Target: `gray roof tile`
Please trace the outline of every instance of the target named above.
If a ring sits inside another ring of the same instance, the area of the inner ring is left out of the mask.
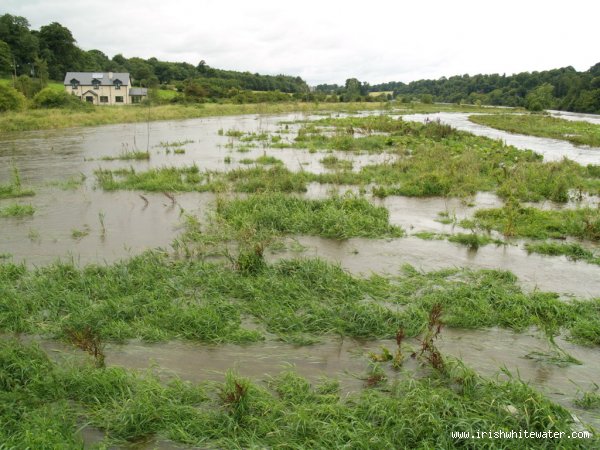
[[[120,80],[123,85],[130,85],[130,78],[129,73],[112,72],[112,77],[110,77],[108,72],[101,73],[93,72],[67,72],[64,81],[64,85],[70,85],[72,79],[76,79],[81,86],[91,86],[94,78],[99,80],[101,85],[113,85],[115,80]]]

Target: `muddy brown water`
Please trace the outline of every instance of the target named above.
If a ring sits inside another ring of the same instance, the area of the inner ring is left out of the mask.
[[[34,205],[37,209],[33,217],[21,219],[0,218],[0,254],[11,254],[10,260],[35,265],[49,264],[59,258],[80,263],[109,263],[157,247],[167,248],[179,232],[182,213],[190,213],[202,218],[212,207],[215,195],[194,193],[176,194],[176,204],[160,192],[152,194],[124,191],[109,193],[95,188],[93,171],[98,168],[134,168],[142,170],[152,167],[197,165],[202,170],[226,170],[243,166],[238,160],[267,154],[283,160],[291,170],[325,171],[319,161],[327,153],[265,148],[259,143],[247,153],[236,152],[238,142],[218,132],[232,129],[254,132],[283,130],[279,122],[310,118],[302,113],[276,116],[242,116],[160,122],[114,125],[90,128],[5,134],[0,137],[0,184],[9,181],[12,163],[20,169],[23,184],[36,190],[37,196],[15,200],[0,200],[0,208],[15,202]],[[426,241],[413,237],[391,240],[352,239],[341,241],[299,235],[298,242],[307,248],[301,253],[289,251],[275,254],[269,258],[318,256],[339,264],[355,274],[397,273],[402,264],[408,263],[426,271],[449,267],[463,267],[512,270],[526,289],[539,289],[587,298],[600,296],[600,267],[556,257],[529,255],[519,246],[485,246],[475,252],[447,241]],[[367,342],[331,339],[309,347],[298,347],[273,341],[247,346],[224,345],[216,346],[175,342],[152,344],[133,342],[123,346],[108,345],[107,364],[141,369],[153,367],[163,376],[176,375],[193,381],[222,379],[224,371],[231,368],[258,380],[290,367],[314,381],[323,375],[339,377],[344,393],[360,389],[368,361],[364,354],[383,345],[394,348],[393,341]],[[543,340],[534,335],[512,333],[502,330],[445,330],[440,345],[445,353],[459,357],[483,375],[495,375],[503,365],[572,410],[572,400],[579,390],[589,390],[599,379],[600,354],[598,349],[583,349],[561,341],[563,347],[584,362],[581,366],[559,367],[525,358],[531,351],[547,349]],[[464,230],[440,223],[438,213],[445,212],[459,220],[470,215],[478,208],[499,206],[502,201],[492,194],[479,193],[472,202],[474,206],[452,199],[420,199],[396,197],[373,201],[389,209],[391,222],[402,226],[410,234],[420,231],[447,233]],[[102,161],[98,158],[149,147],[151,161]],[[561,141],[562,149],[557,153],[554,146],[544,155],[585,155],[584,162],[600,153],[572,146]],[[383,160],[390,155],[355,155],[335,153],[338,157],[352,159],[355,168]],[[82,185],[70,191],[49,184],[82,175],[88,177]],[[183,145],[185,155],[166,154],[160,142],[194,141]],[[332,186],[310,185],[306,197],[321,198],[331,193]],[[519,142],[507,141],[523,148],[535,148],[540,138],[521,136]],[[54,355],[73,351],[45,340],[44,347]],[[591,413],[580,412],[585,421],[598,424],[598,418]],[[455,116],[453,126],[463,123],[468,115]],[[102,434],[88,429],[91,443]],[[79,238],[72,237],[75,230],[85,230],[88,234]],[[357,187],[341,186],[332,189],[343,192]],[[565,206],[544,203],[543,207],[556,208]],[[225,164],[225,156],[231,156],[233,163]],[[402,375],[390,371],[390,378]]]
[[[396,347],[395,340],[366,341],[326,337],[319,343],[309,346],[299,346],[271,340],[259,343],[243,345],[226,344],[214,345],[175,341],[151,344],[135,341],[122,345],[109,344],[105,349],[107,365],[140,370],[151,370],[165,380],[175,377],[194,382],[212,381],[221,382],[229,369],[258,383],[287,370],[292,370],[316,384],[326,376],[339,379],[342,398],[365,387],[364,379],[369,369],[369,352],[380,352],[383,346],[394,352]],[[544,337],[533,330],[522,333],[496,328],[480,330],[469,330],[444,328],[436,344],[444,355],[461,359],[465,364],[486,377],[506,379],[505,369],[515,378],[519,378],[560,404],[575,412],[580,418],[596,427],[600,427],[600,416],[598,412],[581,410],[574,405],[573,401],[600,382],[600,349],[579,346],[559,338],[557,342],[561,348],[580,361],[581,364],[558,365],[532,358],[533,351],[548,355],[552,350]],[[56,360],[76,354],[81,358],[82,354],[71,347],[56,341],[35,339]],[[407,357],[402,371],[394,371],[387,363],[382,363],[389,381],[421,373],[423,369],[417,361]],[[419,346],[417,340],[409,339],[404,349],[407,355]]]
[[[80,264],[113,262],[155,247],[167,248],[179,232],[182,214],[189,213],[202,218],[211,208],[215,198],[213,194],[188,193],[176,194],[176,205],[162,193],[141,193],[131,191],[105,192],[96,188],[93,172],[99,168],[133,167],[139,170],[167,165],[186,166],[195,163],[202,170],[228,170],[237,165],[241,157],[250,158],[266,153],[281,159],[293,170],[325,170],[318,161],[325,153],[311,153],[301,150],[263,148],[261,143],[249,153],[238,153],[226,145],[238,142],[218,131],[270,132],[283,131],[283,139],[292,139],[296,125],[292,123],[286,131],[281,122],[317,118],[302,113],[272,116],[253,115],[103,126],[77,129],[8,133],[0,137],[0,184],[9,181],[12,164],[19,168],[23,184],[34,188],[37,194],[30,198],[0,200],[0,208],[15,202],[33,205],[37,210],[31,218],[0,218],[0,254],[8,260],[36,265],[51,263],[57,259],[72,260]],[[312,253],[341,263],[352,270],[359,266],[362,271],[391,271],[407,262],[426,269],[465,265],[471,267],[510,269],[528,286],[587,297],[600,294],[600,267],[568,261],[564,258],[551,258],[529,255],[517,248],[488,246],[474,253],[458,245],[440,241],[424,241],[411,238],[391,242],[353,240],[338,242],[314,238],[306,243],[315,249]],[[479,193],[473,201],[474,207],[454,199],[423,199],[396,197],[373,201],[389,209],[391,222],[401,226],[410,234],[422,231],[445,233],[464,230],[440,223],[438,213],[444,212],[458,220],[470,216],[476,208],[500,206],[502,201],[492,194]],[[150,148],[150,161],[101,161],[102,156],[116,156],[125,150]],[[325,197],[332,189],[342,192],[356,187],[335,187],[311,184],[306,195],[310,198]],[[75,190],[63,190],[51,183],[78,178],[82,174],[88,178]],[[391,156],[342,154],[343,158],[362,161],[355,167]],[[184,155],[168,154],[161,143],[191,141],[180,146],[186,150]],[[450,114],[456,120],[466,120],[466,115]],[[235,162],[227,165],[223,160],[229,154]],[[527,144],[539,138],[523,137]],[[543,207],[555,208],[560,206],[545,203]],[[355,248],[359,254],[348,253]]]

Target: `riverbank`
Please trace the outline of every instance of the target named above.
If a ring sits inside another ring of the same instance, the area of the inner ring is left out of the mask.
[[[506,115],[478,115],[470,116],[469,120],[478,124],[509,132],[569,141],[576,145],[587,145],[593,147],[600,147],[600,125],[590,123],[582,121],[567,120],[560,118],[538,115]]]
[[[19,112],[9,112],[0,114],[0,132],[24,131],[94,126],[110,124],[198,118],[205,117],[251,114],[279,114],[291,112],[317,113],[327,111],[332,111],[352,113],[360,111],[397,109],[401,112],[410,111],[416,113],[445,112],[485,113],[506,112],[506,109],[499,109],[469,105],[437,104],[424,104],[414,103],[408,104],[381,102],[321,103],[289,102],[285,103],[235,104],[220,104],[210,103],[187,105],[176,104],[149,106],[109,106],[78,110],[66,109],[30,109]]]

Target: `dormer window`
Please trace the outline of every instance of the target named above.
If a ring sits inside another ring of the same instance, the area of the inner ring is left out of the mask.
[[[79,81],[77,79],[73,79],[71,80],[70,81],[70,82],[72,89],[77,89],[78,85],[79,87]]]
[[[116,79],[113,83],[114,83],[115,89],[116,90],[120,90],[122,83],[120,80]]]
[[[100,83],[100,81],[96,79],[94,79],[93,78],[92,83],[94,89],[99,89]]]

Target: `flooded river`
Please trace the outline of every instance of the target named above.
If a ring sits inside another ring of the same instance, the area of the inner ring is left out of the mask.
[[[438,120],[460,130],[467,131],[474,134],[502,140],[507,144],[520,148],[530,149],[542,155],[545,161],[559,161],[566,157],[582,165],[593,164],[600,165],[600,148],[595,148],[584,146],[576,146],[567,141],[511,133],[471,122],[468,118],[473,113],[446,113],[442,112],[431,114],[414,114],[401,116],[406,120],[418,121],[422,122],[426,120]]]
[[[95,187],[94,171],[99,168],[130,168],[144,170],[152,167],[197,165],[202,170],[228,170],[242,165],[239,160],[268,154],[282,160],[292,170],[327,171],[318,161],[326,154],[293,149],[273,149],[259,142],[247,152],[240,154],[227,130],[260,133],[280,133],[283,139],[293,139],[295,125],[283,126],[281,122],[311,119],[302,113],[272,116],[253,115],[103,126],[77,129],[8,133],[0,139],[0,183],[8,182],[13,164],[19,168],[23,184],[36,190],[36,196],[17,200],[37,208],[33,217],[0,219],[0,253],[6,259],[31,265],[47,264],[59,259],[72,260],[79,264],[112,262],[157,247],[168,248],[178,233],[184,212],[203,218],[213,206],[215,195],[208,193],[177,194],[175,203],[162,193],[142,193],[130,191],[105,192]],[[407,238],[390,241],[353,239],[340,242],[319,238],[301,237],[308,248],[306,255],[316,255],[341,264],[354,272],[393,272],[405,262],[427,270],[448,267],[498,268],[513,271],[527,288],[555,291],[565,295],[592,297],[600,293],[600,266],[526,254],[519,245],[497,247],[491,244],[474,252],[456,244]],[[459,220],[471,216],[475,209],[502,205],[494,194],[480,193],[470,206],[455,199],[389,197],[384,200],[373,200],[389,209],[391,222],[401,226],[410,234],[425,231],[443,233],[466,231],[439,222],[439,214],[444,213]],[[516,136],[469,123],[466,114],[443,113],[426,116],[432,119],[437,117],[457,127],[476,131],[482,128],[494,137]],[[147,147],[151,156],[148,161],[105,161],[100,158]],[[340,157],[353,160],[354,168],[394,158],[390,155],[357,155],[340,152]],[[595,162],[600,162],[600,152],[575,148],[566,142],[556,141],[562,153],[570,152],[596,154]],[[332,186],[310,185],[306,196],[313,198],[327,196]],[[547,140],[517,135],[519,147],[529,148],[541,145]],[[67,180],[83,180],[82,185],[66,188],[60,184]],[[425,115],[403,116],[408,120],[424,120]],[[0,199],[0,208],[15,201]],[[174,154],[173,148],[182,148],[186,153]],[[340,193],[349,187],[334,187]],[[224,162],[228,155],[232,163]]]
[[[26,218],[0,218],[0,254],[6,261],[25,262],[31,266],[50,264],[58,259],[72,260],[79,264],[108,263],[158,247],[167,249],[180,230],[183,213],[203,218],[214,206],[214,193],[175,194],[175,202],[162,193],[144,193],[131,191],[105,192],[95,186],[94,171],[100,168],[130,168],[144,170],[152,167],[197,165],[202,170],[224,171],[244,166],[240,160],[264,155],[275,156],[292,170],[327,171],[319,161],[327,153],[290,149],[273,149],[259,142],[239,153],[239,143],[226,135],[227,130],[261,133],[280,133],[283,139],[293,139],[295,124],[285,128],[280,122],[311,118],[300,113],[275,116],[254,115],[104,126],[89,128],[5,134],[0,137],[0,184],[9,182],[13,165],[19,168],[23,185],[35,189],[36,196],[15,200],[36,207],[34,216]],[[308,236],[294,237],[304,250],[269,253],[270,260],[292,257],[320,257],[339,264],[354,274],[395,274],[406,263],[427,271],[450,267],[509,270],[516,274],[525,290],[553,291],[568,297],[591,298],[600,296],[600,266],[570,261],[563,257],[546,257],[525,252],[521,242],[481,247],[477,251],[443,240],[423,240],[411,235],[421,231],[437,233],[468,232],[452,224],[440,223],[440,212],[457,220],[470,217],[476,209],[501,206],[501,200],[491,193],[480,193],[468,203],[456,199],[391,197],[372,201],[389,209],[391,222],[404,228],[409,236],[401,239],[351,239],[340,241]],[[317,345],[301,347],[271,340],[246,346],[230,345],[212,346],[180,342],[153,344],[137,342],[107,346],[107,364],[142,369],[152,367],[165,377],[176,375],[192,381],[222,380],[224,371],[232,368],[259,381],[290,366],[313,381],[322,376],[337,376],[345,393],[361,389],[368,360],[365,355],[382,347],[394,348],[394,342],[327,338]],[[496,375],[503,366],[598,427],[599,415],[575,409],[572,399],[599,382],[600,350],[576,346],[560,339],[559,344],[583,364],[560,367],[530,358],[532,352],[549,352],[547,341],[533,332],[517,334],[504,330],[444,330],[439,346],[445,354],[456,356],[484,375]],[[600,164],[600,150],[574,146],[567,142],[512,134],[468,122],[468,113],[442,113],[403,116],[405,120],[439,119],[457,128],[499,139],[515,146],[540,152],[548,161],[567,157],[583,164]],[[339,158],[352,160],[354,171],[365,165],[392,160],[393,155],[359,155],[337,152]],[[149,161],[106,161],[101,159],[128,151],[149,149]],[[50,354],[73,354],[73,350],[54,341],[40,341]],[[305,196],[319,199],[330,194],[332,187],[312,184]],[[356,189],[348,186],[337,186],[337,193]],[[417,370],[415,361],[408,360],[407,369]],[[0,199],[0,208],[16,201]],[[406,374],[389,371],[390,379]],[[540,207],[557,208],[564,206],[545,203]],[[183,148],[184,154],[173,153],[173,148]]]

